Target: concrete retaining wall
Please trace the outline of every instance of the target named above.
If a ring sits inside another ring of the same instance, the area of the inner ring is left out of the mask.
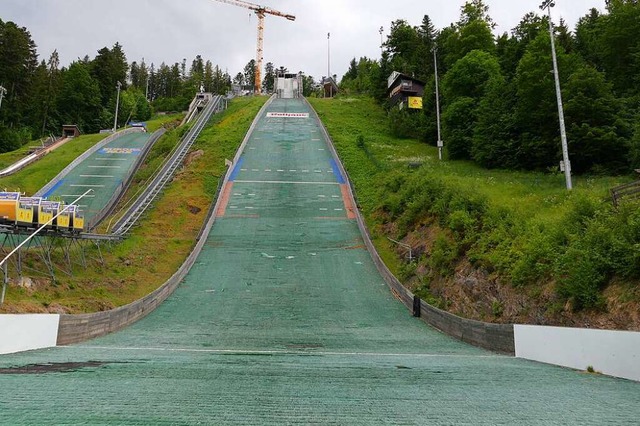
[[[215,220],[215,213],[221,200],[218,196],[220,189],[224,185],[220,185],[216,197],[216,202],[212,204],[207,215],[208,219],[198,235],[196,244],[192,252],[179,269],[168,281],[155,291],[143,298],[128,305],[113,310],[91,314],[69,315],[61,315],[57,338],[57,345],[65,345],[82,341],[97,337],[120,330],[144,317],[160,305],[175,290],[185,277],[200,253]],[[247,143],[250,135],[269,103],[268,101],[255,118],[243,141],[234,161],[236,162]],[[222,183],[227,182],[234,167],[229,167]]]
[[[46,348],[56,346],[58,327],[60,315],[54,314],[49,315],[41,314],[27,314],[23,315],[11,314],[0,315],[0,354],[7,354],[30,350]]]
[[[580,370],[586,370],[590,365],[594,370],[604,374],[633,380],[640,381],[640,333],[636,332],[538,326],[515,325],[515,345],[516,357],[567,367]]]
[[[500,324],[486,323],[462,318],[429,305],[423,301],[419,301],[420,307],[420,317],[426,322],[444,333],[470,344],[496,352],[515,355],[513,324]],[[378,270],[395,296],[410,310],[414,312],[414,295],[400,283],[383,262],[371,240],[370,235],[360,211],[356,209],[357,222],[367,248]],[[346,177],[349,184],[349,194],[354,206],[358,206],[348,174],[341,163],[340,158],[326,129],[320,120],[320,124],[329,146],[342,174]],[[316,117],[318,117],[313,107],[309,105]]]

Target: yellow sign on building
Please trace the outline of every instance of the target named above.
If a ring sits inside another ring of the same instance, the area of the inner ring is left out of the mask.
[[[409,97],[408,100],[408,105],[410,109],[423,109],[423,101],[421,97]]]

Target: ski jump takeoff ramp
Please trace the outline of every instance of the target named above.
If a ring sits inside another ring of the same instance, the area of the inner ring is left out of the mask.
[[[345,177],[341,175],[315,116],[303,99],[278,100],[271,102],[261,116],[221,196],[216,221],[200,255],[184,282],[157,310],[124,331],[81,344],[0,357],[0,422],[6,424],[145,424],[278,425],[289,424],[396,425],[573,425],[636,424],[640,413],[640,386],[633,382],[592,375],[494,354],[451,339],[409,315],[404,306],[393,297],[367,252],[345,195]]]

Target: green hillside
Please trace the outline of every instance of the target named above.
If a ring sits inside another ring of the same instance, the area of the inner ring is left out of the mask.
[[[30,288],[23,288],[14,280],[10,283],[5,304],[0,308],[0,312],[59,312],[76,313],[100,311],[124,305],[145,296],[165,282],[178,268],[191,251],[197,234],[201,227],[220,179],[226,171],[224,158],[232,158],[259,109],[266,100],[263,96],[233,100],[228,110],[213,117],[194,145],[194,151],[203,150],[202,155],[189,161],[168,186],[154,204],[154,208],[143,216],[140,226],[135,228],[131,236],[121,243],[103,247],[104,265],[92,260],[86,270],[79,266],[75,266],[73,277],[58,272],[55,283],[43,271],[35,252],[31,253],[25,264],[30,268],[27,275],[34,281]],[[176,144],[179,140],[177,136],[182,130],[178,128],[171,131],[160,141],[156,150],[148,157],[143,169],[154,168],[166,147],[166,141]],[[25,170],[44,175],[47,171],[41,169],[43,163],[36,163]],[[94,248],[88,252],[88,257],[98,257]],[[58,154],[54,152],[50,155],[54,160]],[[175,118],[168,116],[163,120],[171,120]]]
[[[311,99],[328,129],[355,187],[359,205],[364,213],[376,244],[388,265],[403,281],[426,300],[465,316],[503,322],[540,322],[552,324],[573,324],[594,321],[610,327],[639,329],[638,314],[640,259],[640,214],[635,203],[627,203],[617,210],[611,204],[608,191],[613,185],[629,181],[628,177],[582,176],[576,178],[574,191],[567,192],[562,174],[484,169],[467,161],[439,161],[436,148],[412,139],[399,139],[392,135],[385,111],[370,98],[338,98],[333,100]],[[388,237],[409,244],[417,261],[408,263],[405,250],[390,242]]]

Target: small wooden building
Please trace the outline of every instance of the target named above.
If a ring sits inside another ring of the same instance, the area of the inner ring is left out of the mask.
[[[80,136],[81,133],[79,127],[76,125],[63,125],[62,128],[62,133],[63,137],[67,138],[68,137],[76,137]]]
[[[325,98],[329,97],[333,97],[337,95],[339,90],[338,86],[336,82],[335,77],[324,77],[322,81],[323,91],[324,96]]]
[[[388,87],[387,94],[390,99],[391,106],[397,106],[401,109],[405,108],[416,109],[422,109],[422,99],[425,87],[425,83],[419,80],[404,74],[395,71],[388,77]]]

